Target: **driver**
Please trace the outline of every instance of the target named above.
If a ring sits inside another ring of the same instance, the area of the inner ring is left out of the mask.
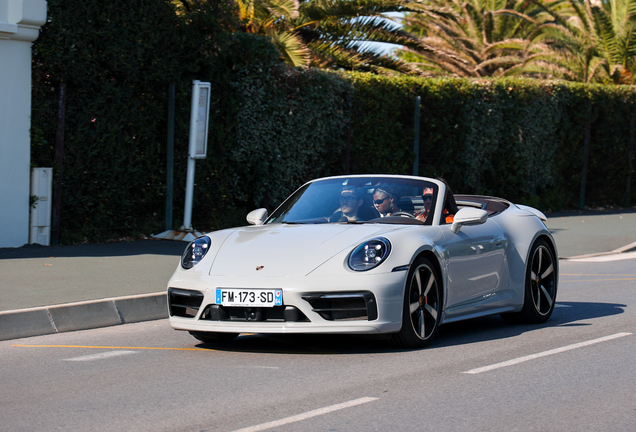
[[[390,216],[394,213],[401,211],[397,204],[399,199],[393,187],[387,184],[380,184],[373,195],[373,199],[374,205],[381,217],[386,217]]]
[[[362,197],[355,187],[351,186],[345,186],[341,191],[339,199],[340,205],[340,209],[333,214],[330,219],[330,222],[337,222],[358,221],[358,210],[364,201]]]

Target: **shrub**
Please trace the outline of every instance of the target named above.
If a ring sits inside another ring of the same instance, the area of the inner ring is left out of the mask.
[[[419,175],[446,178],[456,192],[494,195],[549,210],[569,209],[581,206],[633,205],[635,201],[633,166],[636,95],[631,86],[603,86],[523,79],[431,79],[290,68],[283,65],[275,48],[263,37],[241,33],[228,33],[230,15],[221,2],[203,3],[215,11],[195,10],[177,14],[170,0],[88,0],[79,3],[68,0],[49,0],[49,19],[34,47],[33,81],[32,162],[38,166],[54,166],[60,85],[66,85],[64,163],[56,168],[56,179],[62,179],[61,242],[101,241],[120,236],[156,233],[164,230],[166,182],[168,85],[176,84],[173,228],[179,228],[183,215],[192,80],[210,81],[212,89],[208,158],[197,162],[192,226],[200,230],[216,229],[245,223],[245,213],[260,206],[272,210],[299,185],[315,177],[347,173],[412,173],[415,96],[421,96]]]

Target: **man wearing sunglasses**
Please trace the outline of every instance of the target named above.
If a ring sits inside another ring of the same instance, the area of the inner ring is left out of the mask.
[[[330,220],[332,222],[352,222],[358,220],[358,210],[364,201],[355,187],[346,187],[342,189],[339,197],[340,209],[333,214]]]

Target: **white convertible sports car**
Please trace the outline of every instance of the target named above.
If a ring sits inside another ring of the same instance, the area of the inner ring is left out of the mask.
[[[555,242],[545,224],[546,217],[538,210],[492,197],[453,194],[444,181],[421,177],[378,175],[353,175],[320,179],[304,184],[269,216],[266,209],[255,210],[247,216],[250,226],[210,232],[190,243],[168,284],[169,321],[173,328],[187,331],[203,342],[231,341],[241,333],[278,333],[387,334],[396,345],[406,347],[421,347],[431,342],[441,324],[499,313],[507,321],[543,323],[551,316],[555,305],[558,281],[558,260]]]

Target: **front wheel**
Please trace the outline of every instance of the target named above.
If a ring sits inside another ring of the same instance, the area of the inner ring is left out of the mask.
[[[548,244],[545,240],[539,239],[533,244],[529,257],[526,269],[525,280],[524,305],[522,309],[519,313],[509,314],[502,314],[502,318],[510,322],[518,322],[535,324],[546,322],[550,317],[554,309],[556,301],[558,277],[558,271],[556,258]]]
[[[237,338],[239,334],[237,333],[208,332],[194,331],[188,331],[192,336],[198,340],[207,343],[219,343],[230,342]]]
[[[440,280],[434,267],[428,259],[420,257],[412,265],[407,280],[403,305],[402,329],[392,336],[392,342],[399,346],[409,348],[417,348],[427,346],[433,338],[437,330],[442,309]]]

